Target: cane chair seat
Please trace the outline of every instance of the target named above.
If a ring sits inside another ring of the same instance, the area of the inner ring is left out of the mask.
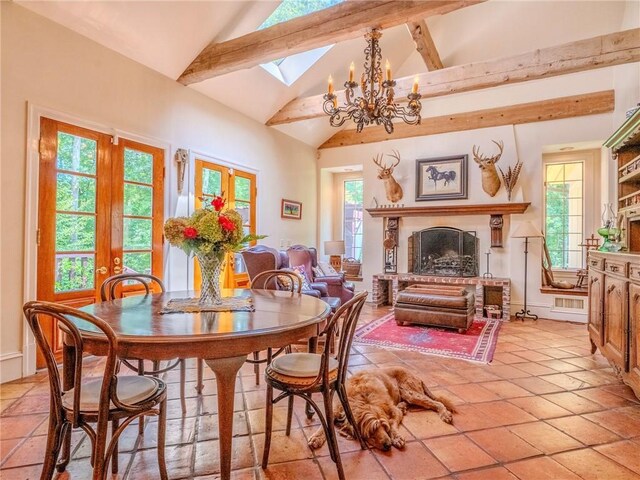
[[[315,377],[317,376],[321,366],[322,355],[313,353],[292,353],[272,359],[271,370],[278,374],[293,377]],[[338,361],[334,358],[329,358],[329,371],[332,372],[338,368]]]
[[[123,376],[118,378],[116,393],[118,398],[122,403],[130,405],[135,405],[151,399],[166,388],[164,382],[156,378],[144,376]],[[79,408],[83,412],[97,412],[100,406],[99,399],[102,386],[102,377],[94,380],[90,380],[82,383]],[[69,410],[73,410],[73,403],[74,389],[70,389],[64,395],[62,399],[62,405]],[[111,409],[117,408],[111,402]]]
[[[280,385],[298,389],[307,387],[311,387],[316,380],[316,375],[302,377],[282,374],[274,370],[269,365],[265,371],[265,375],[268,379],[270,381]],[[334,382],[337,378],[337,368],[329,372],[329,383]]]

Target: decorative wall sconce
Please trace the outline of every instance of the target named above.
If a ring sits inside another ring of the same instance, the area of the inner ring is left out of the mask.
[[[177,149],[175,153],[175,160],[177,164],[177,183],[178,193],[182,193],[183,188],[184,184],[184,178],[188,161],[189,155],[187,149]]]

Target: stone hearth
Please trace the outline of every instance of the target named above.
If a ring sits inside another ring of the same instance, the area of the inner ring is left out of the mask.
[[[485,318],[483,314],[485,303],[485,287],[502,288],[502,321],[510,321],[510,279],[504,278],[458,277],[451,277],[418,275],[410,273],[401,273],[399,274],[378,274],[373,276],[371,302],[377,306],[388,304],[395,304],[398,292],[413,284],[438,284],[468,286],[473,285],[475,289],[475,316],[479,319]]]

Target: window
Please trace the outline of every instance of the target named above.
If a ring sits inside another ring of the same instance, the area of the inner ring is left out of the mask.
[[[258,30],[270,27],[276,24],[280,23],[324,9],[340,3],[343,0],[283,0],[280,4],[264,22],[258,28]]]
[[[292,85],[301,76],[334,45],[329,45],[275,60],[266,64],[261,65],[264,69],[276,78],[288,86]],[[274,25],[330,7],[342,2],[344,0],[283,0],[280,4],[263,23],[258,30],[270,27]]]
[[[585,165],[583,161],[569,161],[567,162],[550,162],[545,164],[545,237],[551,260],[551,267],[558,269],[577,269],[583,267],[583,250],[582,245],[584,236],[583,201]]]
[[[362,258],[363,224],[363,179],[353,179],[344,181],[343,237],[345,242],[345,253],[346,257],[351,257],[361,262]]]

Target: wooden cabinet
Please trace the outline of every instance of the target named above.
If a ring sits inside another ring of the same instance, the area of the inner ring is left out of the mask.
[[[636,385],[640,385],[640,283],[631,283],[629,286],[629,313],[630,335],[629,375],[630,381]],[[636,394],[639,392],[636,389]]]
[[[640,268],[640,253],[611,253],[592,251],[589,254],[589,309],[588,328],[593,354],[597,348],[609,361],[623,381],[629,385],[640,399],[640,279],[636,273]]]
[[[625,370],[629,367],[626,360],[628,324],[628,318],[626,305],[627,291],[627,281],[606,275],[604,279],[603,320],[603,329],[604,335],[602,349],[603,354],[611,361]]]
[[[589,291],[588,295],[589,303],[588,328],[592,346],[591,353],[595,353],[597,347],[601,347],[603,343],[603,284],[604,274],[593,270],[589,282]]]

